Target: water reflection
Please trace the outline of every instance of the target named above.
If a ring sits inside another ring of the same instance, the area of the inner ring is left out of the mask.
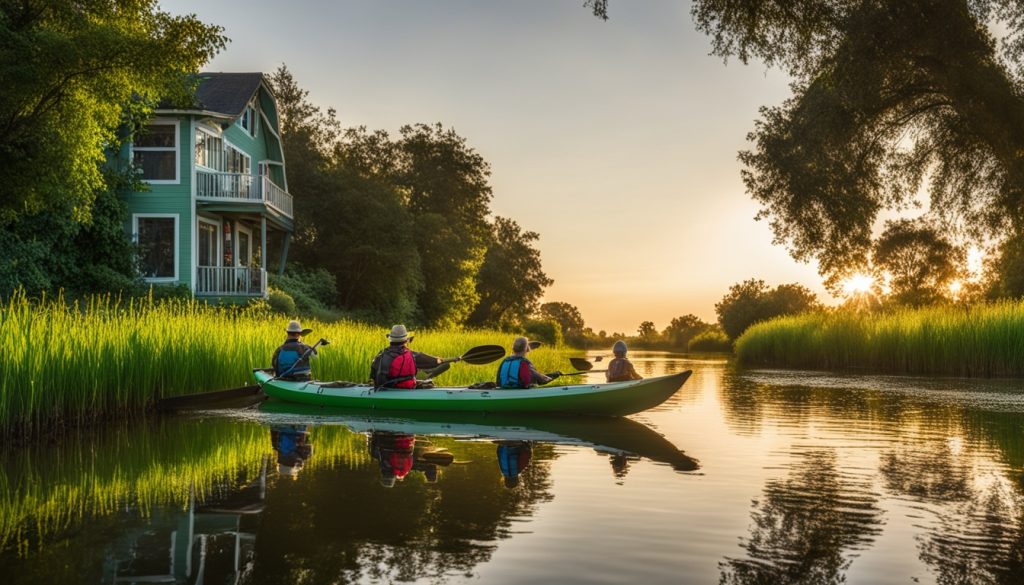
[[[270,430],[271,444],[276,456],[278,471],[282,476],[296,477],[312,454],[312,446],[309,441],[309,427],[305,425],[271,425]]]
[[[750,534],[741,544],[747,554],[746,558],[727,559],[723,564],[720,582],[726,584],[780,583],[841,583],[850,564],[852,551],[866,547],[881,530],[882,511],[877,504],[878,496],[869,491],[870,483],[860,478],[848,476],[839,470],[835,452],[831,450],[812,450],[797,454],[787,478],[768,481],[762,499],[755,502],[752,515],[753,527]]]

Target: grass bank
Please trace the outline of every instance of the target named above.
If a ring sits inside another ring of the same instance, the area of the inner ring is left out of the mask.
[[[110,297],[95,297],[83,303],[66,304],[62,299],[34,302],[17,295],[0,308],[0,431],[40,429],[52,424],[69,426],[131,415],[144,411],[160,398],[252,384],[253,368],[268,367],[273,350],[284,340],[285,317],[249,309],[211,307],[196,301],[136,299],[122,303]],[[304,320],[303,325],[314,329],[311,339],[323,337],[332,341],[313,363],[313,375],[319,379],[367,381],[371,360],[386,344],[384,328],[349,322],[325,323]],[[473,346],[488,344],[510,346],[512,335],[495,331],[461,331],[419,330],[412,348],[441,357],[457,357]],[[437,381],[457,386],[494,378],[497,364],[475,366],[456,364]],[[543,348],[530,355],[541,371],[569,370],[567,348]]]
[[[1024,301],[1004,301],[975,307],[949,306],[897,310],[881,313],[868,313],[840,310],[783,317],[752,326],[736,341],[735,350],[739,363],[752,366],[839,370],[855,369],[882,373],[971,377],[1024,377]]]

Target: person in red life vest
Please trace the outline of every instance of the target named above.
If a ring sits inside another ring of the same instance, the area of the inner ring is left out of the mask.
[[[410,350],[406,345],[414,339],[403,324],[393,326],[387,337],[391,345],[379,353],[372,361],[370,375],[371,381],[377,388],[389,388],[412,389],[416,388],[416,372],[420,369],[429,369],[438,366],[442,360],[436,357]]]
[[[375,431],[369,436],[369,448],[372,457],[378,460],[381,473],[380,482],[383,487],[394,487],[396,480],[402,480],[413,468],[414,462],[415,436],[410,434]]]
[[[311,333],[312,329],[303,329],[299,321],[291,320],[286,329],[287,337],[283,344],[276,349],[272,358],[272,363],[275,375],[283,379],[305,381],[311,379],[310,358],[317,356],[316,350],[302,342],[301,338]]]
[[[513,354],[502,361],[498,370],[496,383],[498,387],[507,389],[526,388],[533,386],[546,384],[559,377],[562,373],[556,372],[549,374],[539,373],[530,360],[525,357],[530,350],[529,341],[526,337],[518,337],[513,341],[512,348]]]
[[[626,356],[627,351],[627,347],[624,341],[618,339],[613,346],[613,351],[615,358],[610,361],[606,373],[606,378],[608,382],[617,382],[644,379],[636,371],[632,364]]]

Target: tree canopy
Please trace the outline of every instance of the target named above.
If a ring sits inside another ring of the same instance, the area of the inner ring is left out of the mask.
[[[813,309],[820,306],[813,292],[799,284],[784,284],[772,289],[762,280],[751,279],[730,287],[729,292],[715,307],[721,328],[731,340],[736,340],[750,325],[779,316],[798,313]]]
[[[960,275],[965,259],[963,252],[951,244],[932,227],[910,220],[900,220],[889,223],[875,245],[873,258],[876,269],[890,275],[891,296],[897,303],[918,306],[940,301],[950,297],[950,284]]]
[[[765,108],[750,137],[755,149],[740,154],[746,188],[763,207],[758,217],[768,219],[778,242],[786,244],[796,259],[817,259],[827,285],[834,287],[847,271],[867,265],[879,211],[911,207],[920,188],[928,190],[932,219],[963,238],[998,237],[1024,222],[1024,96],[1021,85],[1024,5],[1008,0],[913,0],[902,2],[864,2],[849,0],[816,0],[794,3],[771,0],[698,0],[692,10],[699,29],[711,35],[715,54],[745,61],[754,58],[785,68],[793,77],[793,96],[781,106]],[[1007,25],[1008,35],[996,39],[987,25],[995,20]]]
[[[116,145],[127,135],[122,129],[146,114],[161,98],[189,101],[191,82],[189,77],[227,43],[220,27],[203,24],[194,16],[173,16],[160,10],[156,0],[67,2],[58,0],[26,0],[0,3],[0,97],[0,185],[0,216],[11,218],[19,214],[70,208],[74,220],[88,220],[95,195],[107,186],[101,166],[106,161],[106,149]]]

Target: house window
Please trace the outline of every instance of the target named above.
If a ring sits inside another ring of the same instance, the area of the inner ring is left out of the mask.
[[[258,115],[257,117],[255,108],[250,104],[245,109],[239,119],[239,124],[246,132],[252,136],[256,136],[257,121]]]
[[[205,131],[197,129],[196,134],[195,161],[196,165],[205,167],[213,170],[220,171],[224,171],[224,148],[223,141],[220,137],[214,136]]]
[[[177,216],[134,216],[136,238],[140,249],[141,257],[140,267],[143,277],[148,280],[177,280]]]
[[[197,228],[198,233],[197,262],[198,266],[217,266],[218,225],[200,219]]]
[[[178,126],[176,122],[155,122],[147,125],[145,129],[135,136],[132,147],[134,164],[141,172],[141,178],[154,183],[178,183]]]

